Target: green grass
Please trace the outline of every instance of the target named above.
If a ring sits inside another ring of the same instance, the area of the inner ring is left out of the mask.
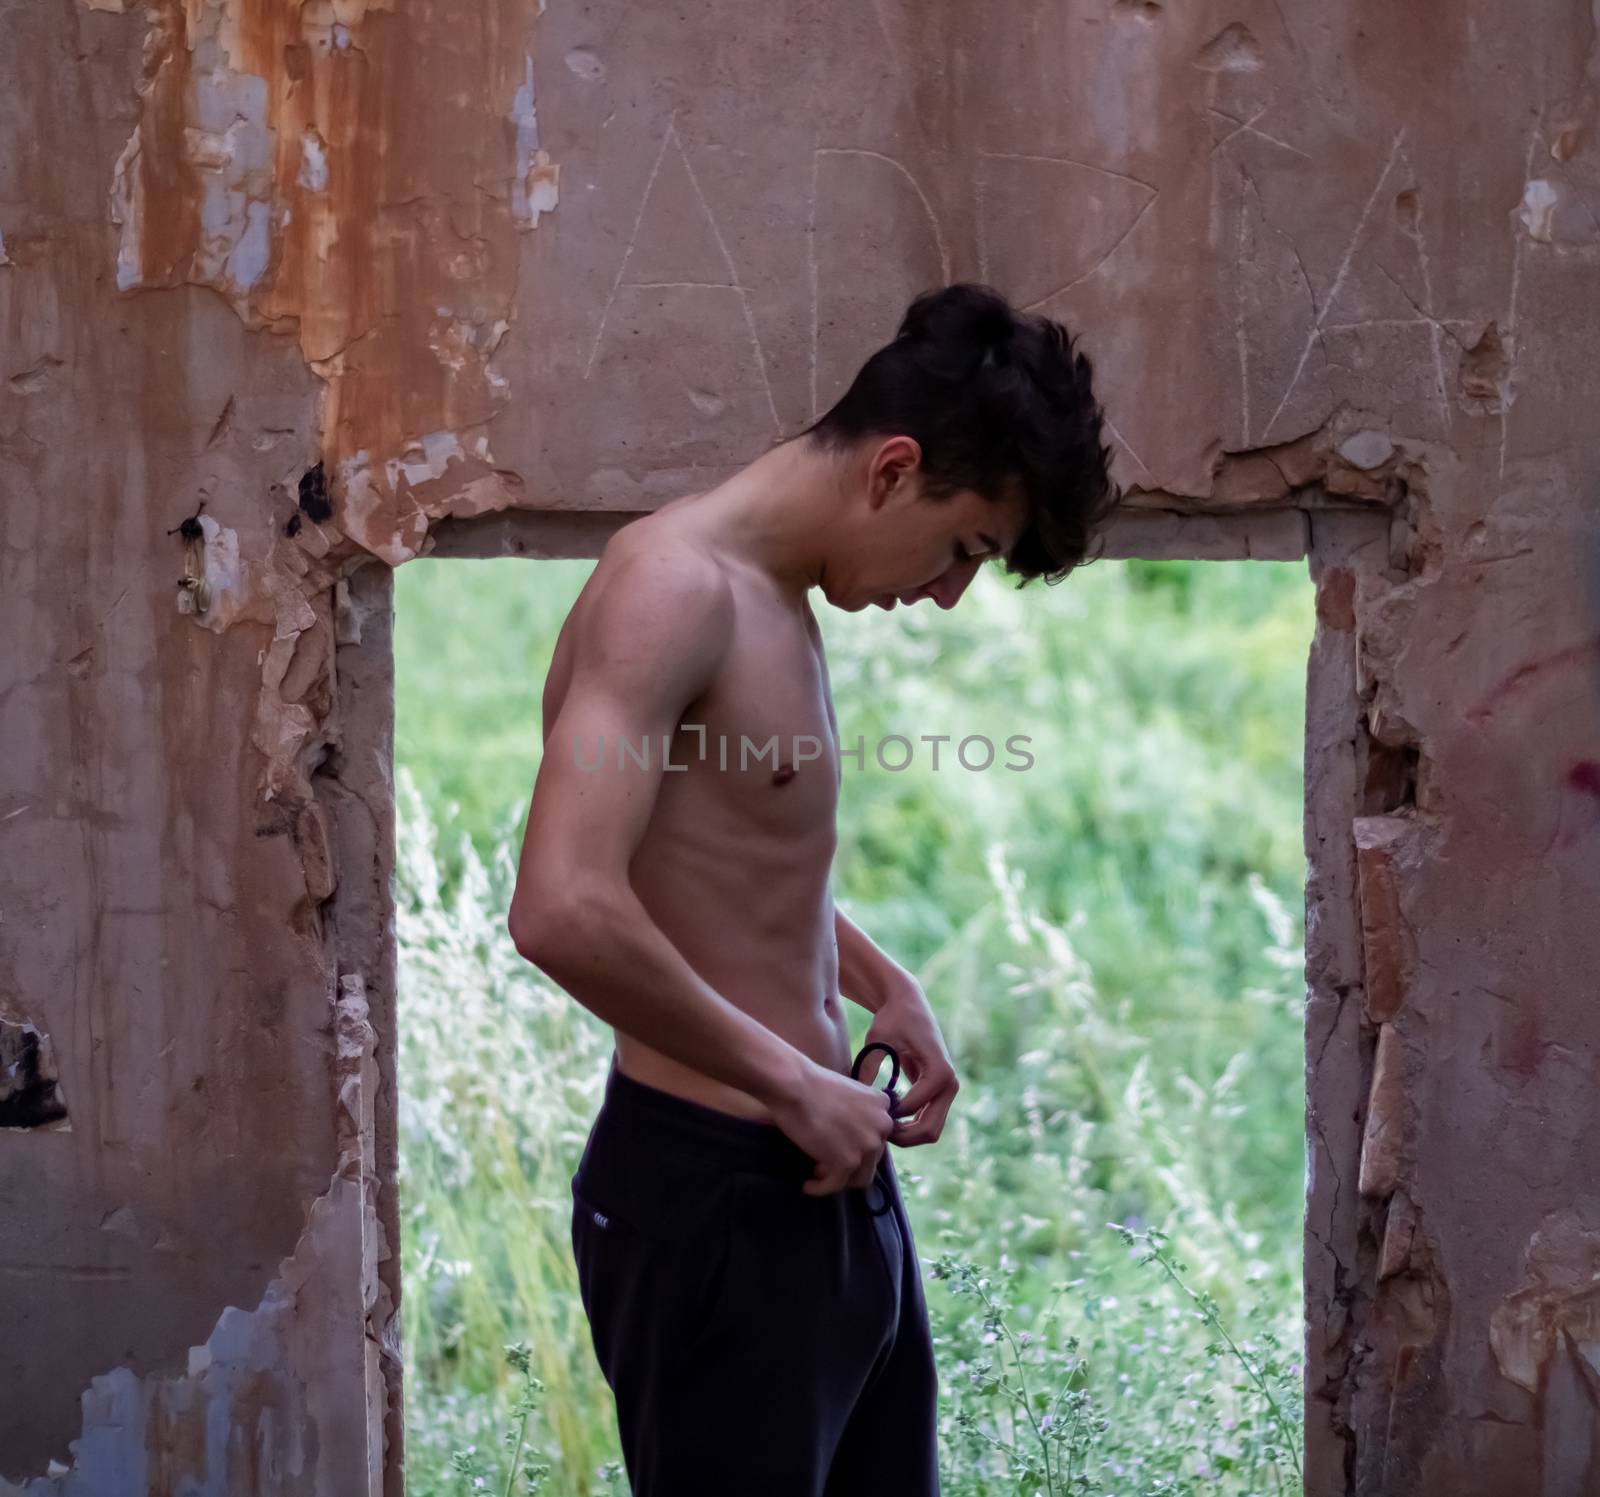
[[[963,1083],[940,1143],[896,1154],[927,1279],[939,1360],[946,1492],[1260,1493],[1298,1490],[1284,1423],[1297,1429],[1303,1169],[1301,740],[1313,590],[1301,564],[1099,562],[1050,590],[983,574],[959,607],[843,615],[821,608],[842,738],[867,738],[866,768],[845,767],[835,892],[854,918],[923,979]],[[539,744],[538,698],[555,633],[590,564],[419,561],[397,576],[398,754],[402,767],[400,900],[403,1267],[411,1494],[478,1491],[621,1492],[610,1398],[592,1361],[570,1259],[568,1181],[599,1102],[611,1033],[512,952],[503,925]],[[870,745],[883,734],[1029,735],[1034,764],[1025,772],[932,769],[924,750],[899,774],[875,766]],[[1127,1239],[1110,1225],[1170,1231],[1165,1262],[1185,1264],[1177,1283],[1146,1238]],[[522,1428],[516,1485],[498,1434]],[[870,1016],[848,1007],[857,1044]]]

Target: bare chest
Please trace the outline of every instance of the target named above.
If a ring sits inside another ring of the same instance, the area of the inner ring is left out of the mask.
[[[832,838],[840,778],[834,713],[821,639],[812,616],[760,603],[742,604],[736,635],[714,686],[687,710],[673,741],[673,761],[683,765],[681,787],[716,803],[722,813],[761,831],[780,836]]]

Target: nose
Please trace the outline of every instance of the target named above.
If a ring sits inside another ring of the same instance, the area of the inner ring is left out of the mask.
[[[940,608],[947,611],[956,605],[976,575],[981,562],[975,560],[953,566],[929,586],[928,593]]]

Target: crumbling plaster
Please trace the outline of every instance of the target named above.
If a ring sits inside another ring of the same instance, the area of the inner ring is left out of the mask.
[[[218,0],[0,0],[9,156],[0,174],[0,459],[4,504],[0,930],[5,1013],[50,1037],[72,1126],[0,1132],[0,1198],[29,1204],[2,1227],[0,1469],[29,1495],[127,1491],[399,1492],[387,781],[387,568],[431,551],[593,552],[594,528],[717,480],[823,410],[915,292],[947,279],[982,278],[1086,331],[1129,500],[1112,554],[1308,556],[1319,589],[1307,708],[1308,1492],[1577,1493],[1596,1483],[1592,994],[1600,872],[1600,543],[1594,513],[1600,77],[1590,5],[1389,7],[1374,0],[963,6],[944,0],[653,7]]]

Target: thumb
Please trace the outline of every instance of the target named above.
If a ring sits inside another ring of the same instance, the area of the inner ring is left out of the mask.
[[[845,1178],[827,1169],[819,1162],[815,1167],[812,1176],[803,1182],[802,1188],[806,1194],[815,1196],[828,1193],[829,1189],[839,1189],[845,1184]]]
[[[890,1114],[896,1118],[909,1118],[915,1115],[929,1098],[934,1089],[931,1079],[927,1081],[919,1081],[911,1086],[890,1105]]]

